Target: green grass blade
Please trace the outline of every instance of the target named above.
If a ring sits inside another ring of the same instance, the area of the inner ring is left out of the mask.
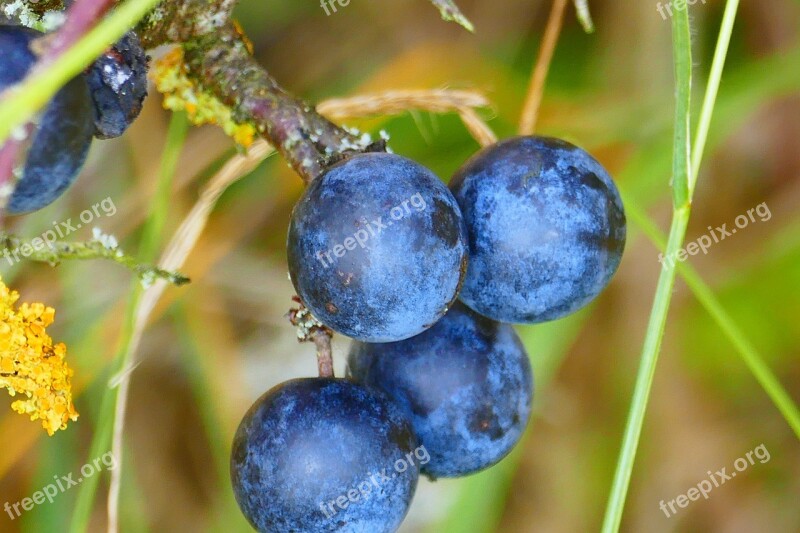
[[[674,122],[672,173],[672,182],[674,206],[676,210],[684,208],[690,202],[689,185],[691,181],[690,155],[691,151],[690,144],[691,140],[690,129],[691,125],[690,116],[692,71],[691,38],[687,9],[675,10],[679,13],[673,16],[673,42],[674,68],[676,91]]]
[[[675,263],[665,261],[662,267],[648,324],[633,396],[602,528],[603,533],[616,533],[619,529],[636,453],[641,433],[648,400],[664,333],[676,275]],[[675,11],[672,21],[674,59],[676,79],[676,107],[673,158],[673,184],[675,208],[665,255],[672,257],[681,249],[685,236],[690,214],[690,199],[688,193],[690,166],[690,142],[689,135],[691,79],[691,40],[689,26],[688,9]]]
[[[695,134],[692,152],[691,171],[689,176],[688,189],[689,199],[693,195],[709,132],[712,115],[714,110],[726,57],[727,51],[727,45],[722,48],[719,44],[730,42],[734,23],[740,0],[729,0],[726,5],[721,24],[718,42],[712,62],[707,88],[701,109],[699,122]]]
[[[800,410],[761,356],[724,308],[711,289],[703,280],[699,273],[687,262],[677,262],[678,272],[699,302],[717,324],[734,347],[737,353],[783,416],[795,434],[800,440]],[[655,224],[635,206],[630,206],[627,210],[627,215],[660,250],[665,246],[665,238]]]
[[[654,302],[649,320],[634,392],[624,434],[622,446],[607,507],[602,529],[603,533],[614,533],[618,531],[643,424],[644,417],[666,324],[666,320],[675,280],[675,266],[664,262],[658,283]],[[681,248],[685,235],[689,217],[689,207],[684,207],[674,213],[666,254],[672,258]]]
[[[89,450],[88,461],[101,456],[109,450],[111,438],[111,428],[113,427],[114,399],[113,391],[107,388],[104,392],[97,421],[95,433]],[[92,506],[99,481],[102,476],[96,475],[87,479],[80,485],[70,525],[69,531],[73,533],[84,532],[88,530]]]
[[[140,256],[150,261],[157,255],[161,236],[168,212],[170,194],[179,156],[189,127],[185,115],[176,113],[172,116],[165,148],[162,158],[159,179],[150,214],[145,225],[140,252]],[[115,411],[118,400],[119,388],[108,388],[104,391],[100,414],[90,449],[89,461],[109,451],[111,444]],[[124,319],[119,351],[115,355],[113,367],[115,371],[114,375],[129,367],[133,353],[130,349],[137,311],[144,290],[138,278],[133,284]],[[87,479],[81,485],[70,527],[71,533],[78,533],[87,531],[94,499],[101,476],[97,475]],[[121,469],[121,458],[116,458]]]
[[[159,178],[148,218],[145,225],[142,237],[142,242],[138,255],[141,261],[148,262],[155,262],[161,245],[163,231],[171,202],[172,187],[180,156],[189,128],[189,123],[185,113],[173,113],[169,126],[165,148],[160,165]]]
[[[723,22],[716,46],[709,82],[701,111],[700,129],[694,148],[695,156],[691,157],[688,138],[683,133],[690,107],[688,86],[691,80],[691,49],[688,18],[688,9],[677,10],[673,19],[673,43],[675,54],[677,96],[673,170],[677,173],[673,176],[675,210],[666,249],[667,256],[674,256],[680,248],[684,239],[690,213],[690,204],[696,180],[693,176],[699,170],[724,65],[738,4],[738,0],[728,0]],[[613,533],[619,530],[623,509],[631,474],[659,352],[676,273],[676,267],[665,261],[659,280],[654,303],[648,327],[633,398],[603,525],[603,533]],[[685,112],[685,116],[677,114],[679,109]],[[684,192],[686,201],[682,203]]]
[[[0,145],[4,142],[14,129],[27,121],[53,97],[57,91],[71,79],[80,73],[113,43],[129,30],[157,4],[160,0],[128,0],[117,7],[114,12],[101,22],[52,64],[27,78],[12,90],[4,93],[5,97],[0,102]]]

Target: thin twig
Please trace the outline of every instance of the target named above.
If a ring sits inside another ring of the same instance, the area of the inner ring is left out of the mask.
[[[75,0],[66,11],[66,17],[63,24],[53,36],[45,53],[34,68],[41,69],[56,60],[68,49],[85,35],[89,30],[93,28],[96,24],[115,3],[115,0]]]
[[[550,65],[562,26],[567,0],[554,0],[545,32],[528,90],[520,121],[519,131],[520,135],[530,135],[534,133],[545,84]]]
[[[323,117],[313,108],[285,91],[252,55],[248,42],[232,22],[213,33],[200,36],[183,44],[185,60],[190,76],[232,110],[235,117],[254,125],[259,131],[281,154],[304,181],[309,182],[322,173],[326,166],[326,159],[332,155],[348,151],[366,151],[372,142],[336,125]]]
[[[251,146],[247,155],[237,155],[227,162],[203,189],[198,200],[171,239],[159,262],[165,270],[181,268],[196,244],[208,221],[208,217],[217,201],[229,186],[250,172],[265,158],[275,151],[266,141],[258,141]],[[144,292],[137,308],[134,326],[129,345],[131,363],[110,381],[119,387],[112,431],[112,453],[119,463],[118,467],[111,471],[107,504],[108,522],[108,533],[115,533],[118,529],[118,511],[122,472],[121,468],[124,424],[131,376],[134,369],[142,362],[135,359],[148,320],[167,288],[167,284],[157,281],[149,289]]]
[[[178,272],[168,271],[145,263],[141,263],[134,258],[123,253],[112,238],[99,233],[91,240],[83,242],[44,241],[41,237],[30,240],[23,239],[0,230],[0,260],[4,260],[11,265],[24,259],[56,266],[66,260],[92,260],[99,259],[112,261],[125,267],[137,275],[142,283],[147,286],[157,279],[163,280],[167,283],[178,286],[189,283],[189,279]]]

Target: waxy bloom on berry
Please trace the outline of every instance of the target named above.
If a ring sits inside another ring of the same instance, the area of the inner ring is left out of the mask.
[[[28,414],[32,420],[41,420],[43,428],[52,436],[57,430],[66,428],[68,421],[79,418],[72,402],[71,379],[73,372],[65,362],[66,347],[62,342],[54,345],[52,340],[46,333],[45,328],[54,322],[55,310],[40,303],[24,304],[15,309],[14,305],[20,296],[16,291],[9,291],[0,278],[0,388],[6,388],[12,397],[23,396],[11,404],[12,409],[21,414]]]

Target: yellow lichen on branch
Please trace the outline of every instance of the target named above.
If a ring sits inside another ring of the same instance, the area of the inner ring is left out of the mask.
[[[0,388],[6,388],[12,397],[21,396],[25,397],[12,402],[11,408],[16,412],[29,415],[32,420],[41,420],[43,428],[52,436],[58,429],[65,429],[69,421],[77,421],[78,415],[72,402],[71,379],[73,372],[65,362],[66,346],[62,343],[54,344],[45,329],[54,322],[55,310],[40,303],[29,304],[25,303],[15,308],[19,293],[9,290],[0,278]]]
[[[211,124],[218,125],[238,144],[246,148],[252,144],[255,138],[256,130],[253,125],[245,123],[237,123],[233,118],[232,110],[214,96],[200,87],[189,77],[187,68],[184,62],[183,47],[177,46],[155,62],[151,73],[151,77],[155,83],[157,90],[164,95],[163,107],[173,111],[185,111],[190,121],[196,125]]]

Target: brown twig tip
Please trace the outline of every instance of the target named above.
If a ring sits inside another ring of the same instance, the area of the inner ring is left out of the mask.
[[[48,11],[62,10],[64,8],[64,4],[62,0],[26,0],[25,4],[26,4],[32,12],[40,16],[44,15]],[[1,5],[8,2],[0,2]]]
[[[292,325],[297,328],[297,334],[298,342],[313,342],[317,349],[317,355],[319,374],[320,377],[334,377],[331,341],[334,332],[314,317],[298,296],[293,296],[292,300],[296,303],[299,304],[297,308],[291,308],[286,315]]]
[[[453,21],[459,24],[469,31],[474,33],[474,27],[470,20],[465,17],[453,0],[430,0],[433,4],[440,12],[443,19],[447,21]]]
[[[578,19],[586,33],[593,33],[595,28],[593,23],[588,5],[588,0],[574,0],[576,10]]]

